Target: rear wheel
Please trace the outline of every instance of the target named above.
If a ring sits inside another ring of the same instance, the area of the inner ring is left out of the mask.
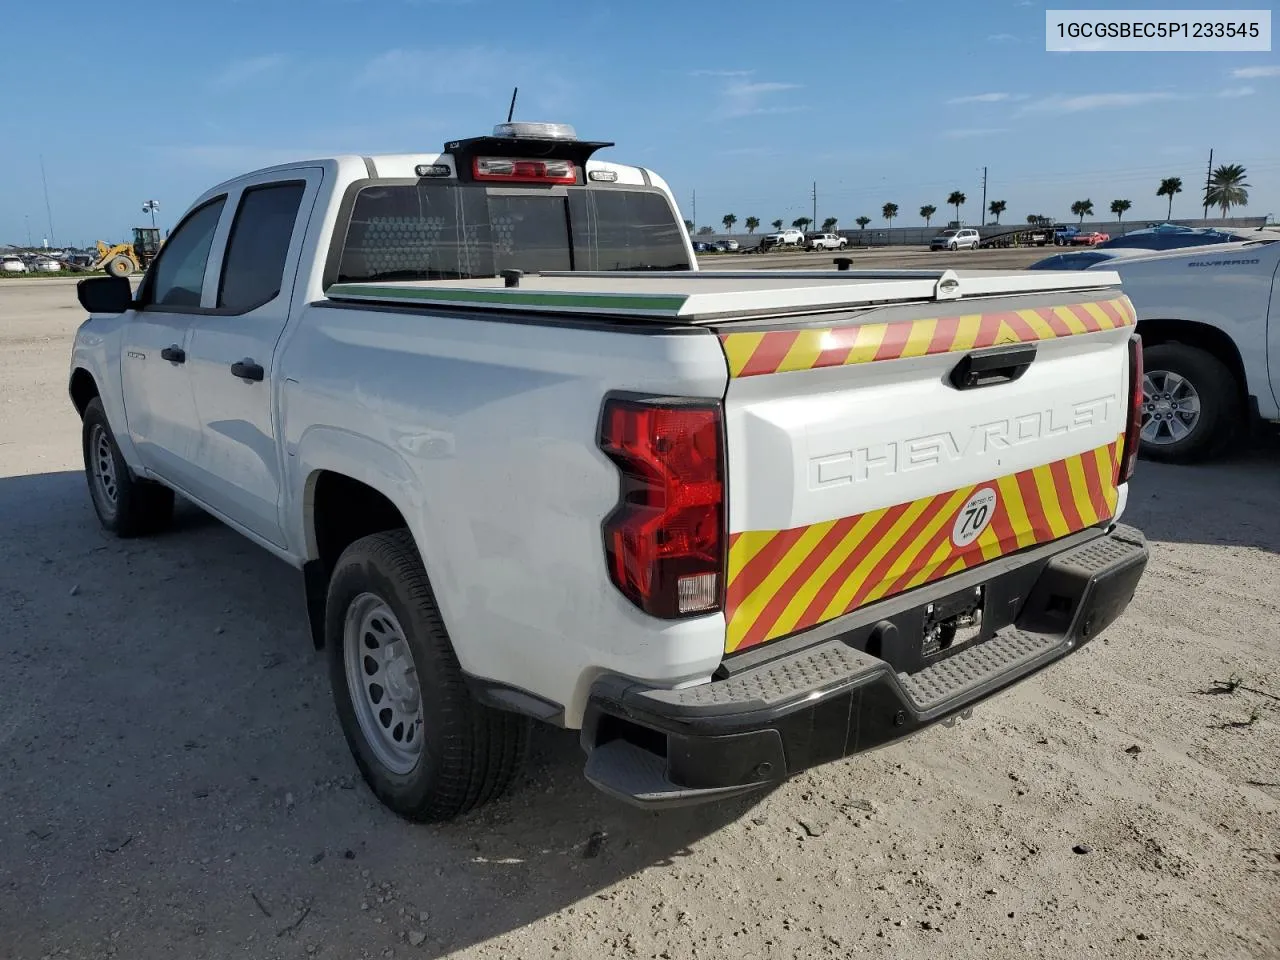
[[[1180,343],[1163,343],[1144,348],[1143,417],[1141,432],[1141,451],[1148,459],[1177,463],[1189,463],[1203,460],[1223,452],[1237,435],[1241,417],[1239,393],[1235,378],[1222,362],[1206,351]]]
[[[530,723],[527,718],[485,707],[471,697],[410,533],[400,530],[367,536],[348,547],[337,562],[330,584],[326,607],[325,639],[335,703],[344,735],[362,775],[380,801],[401,816],[415,821],[436,822],[450,819],[496,798],[512,784],[523,763]]]
[[[85,470],[93,505],[103,527],[121,537],[134,537],[156,532],[167,526],[173,517],[174,492],[162,485],[135,477],[122,457],[99,398],[95,397],[86,405],[82,426],[82,445]]]

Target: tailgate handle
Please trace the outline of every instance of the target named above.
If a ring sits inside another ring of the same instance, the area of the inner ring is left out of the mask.
[[[1016,381],[1024,374],[1036,357],[1037,349],[1035,345],[1017,345],[966,355],[952,370],[949,376],[949,383],[958,390],[972,389]]]

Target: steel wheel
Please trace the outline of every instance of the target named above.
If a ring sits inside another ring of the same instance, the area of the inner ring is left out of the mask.
[[[1193,432],[1201,419],[1201,397],[1191,382],[1175,372],[1164,370],[1151,370],[1145,374],[1143,382],[1143,420],[1140,434],[1143,441],[1158,446],[1172,444],[1183,440]]]
[[[348,690],[359,726],[369,747],[384,766],[393,773],[403,775],[413,770],[422,755],[422,703],[417,671],[403,628],[388,604],[374,593],[360,593],[348,606],[345,617],[343,641]]]
[[[114,511],[118,506],[119,489],[111,440],[105,428],[100,424],[94,424],[90,436],[90,447],[92,459],[92,474],[95,486],[105,506]]]

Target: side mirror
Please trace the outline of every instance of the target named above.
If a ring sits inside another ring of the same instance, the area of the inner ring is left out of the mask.
[[[77,284],[77,297],[82,307],[91,314],[120,314],[130,309],[133,303],[133,290],[130,281],[125,277],[103,276],[80,280]]]

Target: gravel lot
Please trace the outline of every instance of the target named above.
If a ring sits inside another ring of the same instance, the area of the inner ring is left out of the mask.
[[[70,283],[0,281],[0,958],[370,957],[763,958],[769,957],[1280,958],[1280,443],[1266,442],[1224,464],[1194,469],[1141,464],[1126,518],[1153,539],[1153,560],[1130,612],[1084,652],[979,707],[969,722],[813,772],[752,801],[664,814],[639,813],[594,792],[580,777],[582,759],[573,733],[540,731],[525,781],[505,800],[446,828],[411,826],[382,810],[359,780],[335,722],[323,666],[306,633],[298,574],[197,511],[184,508],[174,531],[150,541],[116,542],[99,533],[80,474],[79,424],[64,392],[70,343],[81,316]]]

